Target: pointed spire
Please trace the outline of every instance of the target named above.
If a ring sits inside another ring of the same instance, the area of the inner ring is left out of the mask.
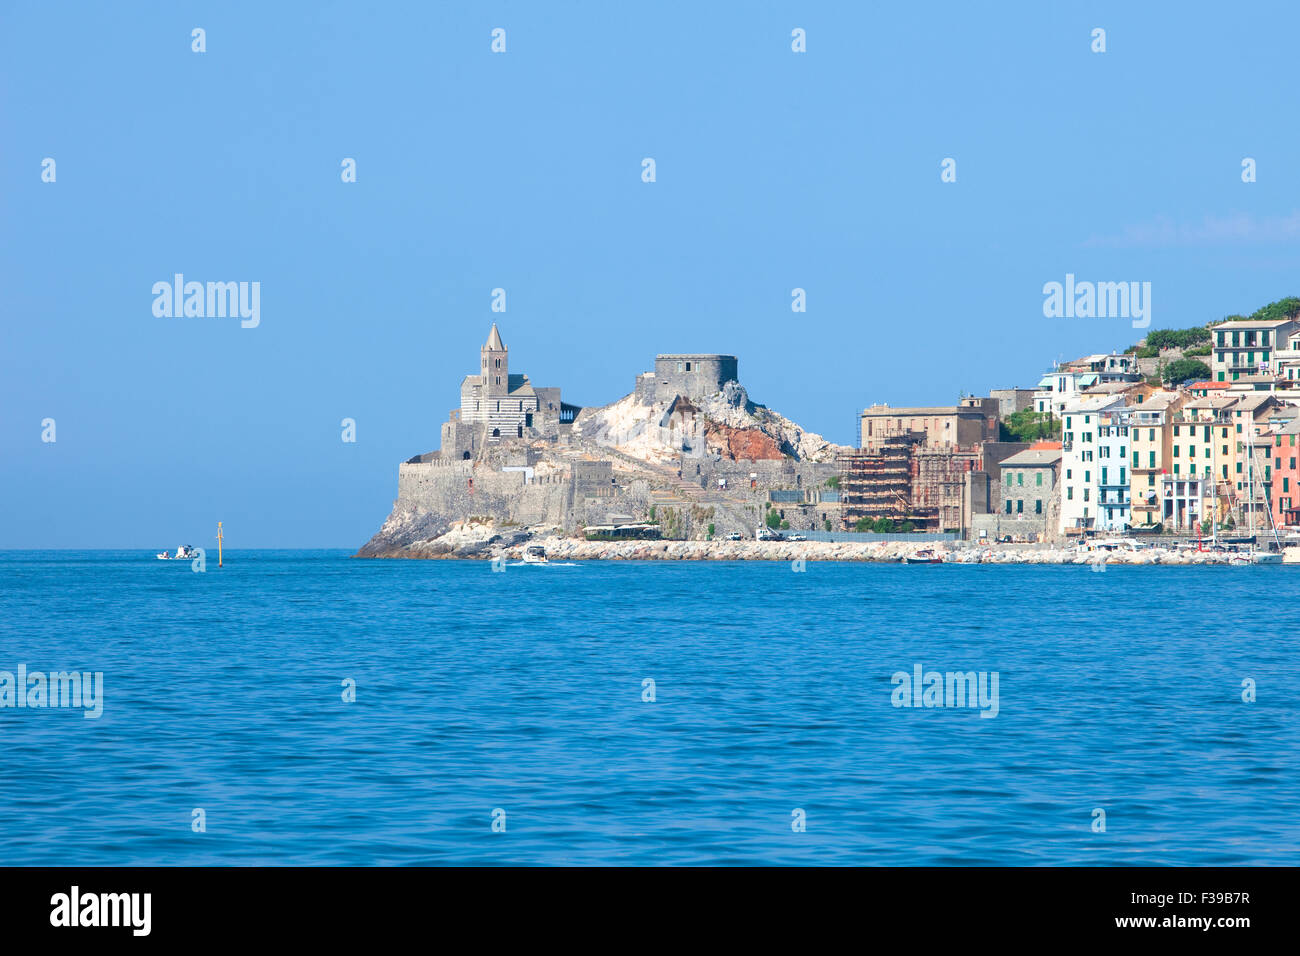
[[[504,351],[506,348],[500,336],[499,332],[495,323],[493,323],[491,330],[484,348],[497,351]]]

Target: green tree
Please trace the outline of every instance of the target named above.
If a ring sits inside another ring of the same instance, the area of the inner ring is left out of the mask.
[[[1283,298],[1262,307],[1250,316],[1250,320],[1263,321],[1269,321],[1291,317],[1300,314],[1300,298],[1292,296]]]
[[[1000,424],[1000,436],[1003,441],[1028,442],[1045,439],[1059,439],[1061,434],[1061,422],[1048,412],[1037,412],[1031,409],[1024,409],[1007,416]]]
[[[1163,380],[1167,383],[1175,384],[1193,380],[1201,380],[1208,379],[1212,371],[1204,362],[1190,358],[1183,358],[1168,364],[1163,371]]]
[[[1154,349],[1152,355],[1143,355],[1143,349],[1138,350],[1139,357],[1153,357],[1162,349],[1178,348],[1185,349],[1199,343],[1209,343],[1211,336],[1209,329],[1205,327],[1195,327],[1181,330],[1164,329],[1151,331],[1145,337],[1145,349]]]

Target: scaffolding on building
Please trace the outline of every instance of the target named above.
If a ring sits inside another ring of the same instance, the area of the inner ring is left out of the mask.
[[[853,529],[861,519],[877,520],[910,521],[918,531],[964,531],[968,522],[967,473],[982,469],[982,454],[978,447],[926,446],[924,432],[911,432],[885,437],[876,448],[859,449],[839,457],[842,525],[846,529]]]
[[[925,530],[965,532],[968,517],[968,509],[966,501],[967,474],[981,469],[982,456],[978,448],[963,448],[958,445],[938,448],[917,448],[913,453],[914,469],[913,508],[918,517],[912,519],[925,526]]]
[[[859,520],[906,520],[912,511],[912,449],[923,437],[914,433],[888,438],[876,450],[857,449],[839,456],[841,514],[844,527],[852,530]]]

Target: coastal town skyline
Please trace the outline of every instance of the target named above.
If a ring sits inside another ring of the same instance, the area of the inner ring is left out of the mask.
[[[7,251],[1,267],[11,317],[0,357],[0,494],[30,505],[0,528],[0,547],[144,547],[198,539],[225,519],[231,547],[350,547],[369,534],[392,493],[390,471],[456,401],[439,393],[492,319],[501,319],[539,377],[568,384],[568,401],[595,406],[626,393],[626,375],[657,351],[719,351],[741,356],[746,384],[769,406],[836,443],[852,444],[861,407],[926,405],[1033,381],[1057,361],[1125,348],[1140,329],[1199,326],[1290,293],[1300,246],[1294,187],[1300,132],[1268,119],[1289,110],[1285,39],[1295,14],[1279,3],[1257,8],[1274,30],[1214,17],[1213,6],[1192,4],[1176,25],[1156,11],[1108,6],[1085,13],[1023,5],[999,11],[948,9],[936,24],[918,10],[750,11],[743,23],[717,9],[642,23],[626,11],[551,19],[538,11],[412,11],[360,25],[327,8],[308,43],[289,11],[232,9],[206,25],[150,16],[131,24],[92,8],[54,32],[35,6],[14,6],[0,42],[26,110],[4,113]],[[1077,282],[1136,285],[1142,316],[1046,318],[1044,286]],[[201,136],[168,136],[160,154],[145,134],[162,116],[231,117],[213,150]],[[203,286],[234,284],[222,311],[157,301],[177,275]],[[1207,50],[1196,23],[1216,22],[1212,70],[1196,69],[1186,50]],[[999,103],[1016,122],[990,121],[986,104]],[[918,36],[944,72],[913,55]],[[1079,136],[1078,116],[1099,117],[1094,134]],[[318,75],[330,57],[359,68]],[[354,443],[340,441],[345,418],[355,422]],[[507,32],[503,53],[492,50],[495,27]]]
[[[1155,330],[1121,352],[1091,354],[1055,366],[1033,386],[990,389],[987,396],[963,396],[952,405],[901,406],[879,403],[862,410],[853,447],[832,443],[751,398],[734,354],[661,352],[629,393],[613,403],[586,407],[562,401],[563,386],[537,386],[521,368],[494,321],[433,449],[408,458],[399,466],[398,496],[388,520],[358,554],[366,557],[499,556],[502,547],[568,538],[699,541],[773,539],[870,542],[861,533],[929,533],[934,541],[1058,546],[1100,535],[1181,535],[1257,545],[1262,534],[1277,561],[1300,527],[1300,485],[1295,446],[1300,427],[1300,298],[1287,297],[1208,326]],[[1159,537],[1165,562],[1176,559],[1177,540]],[[657,556],[657,548],[628,551],[625,556]]]

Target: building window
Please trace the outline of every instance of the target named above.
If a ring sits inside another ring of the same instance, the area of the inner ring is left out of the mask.
[[[1023,513],[1023,499],[1018,499],[1016,503],[1017,507],[1016,510],[1018,515]]]
[[[1042,514],[1042,499],[1036,499],[1035,506],[1035,514]]]
[[[1043,476],[1042,472],[1038,472],[1036,476],[1036,484],[1041,487],[1043,483]]]
[[[1005,503],[1005,512],[1008,516],[1012,513],[1012,501],[1008,498]]]

